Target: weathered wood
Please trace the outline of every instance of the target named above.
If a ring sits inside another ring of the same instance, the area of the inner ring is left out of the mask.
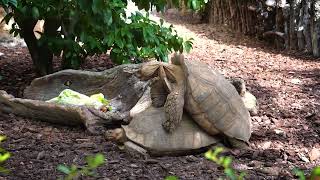
[[[305,40],[306,52],[308,53],[312,53],[312,49],[311,32],[311,17],[310,12],[311,4],[311,0],[305,0],[305,3],[303,7],[304,11],[303,18],[303,32]]]
[[[316,0],[313,0],[312,4],[311,5],[311,13],[312,11],[311,18],[311,29],[312,45],[313,55],[317,57],[319,57],[320,56],[320,52],[319,48],[320,48],[319,42],[320,34],[320,1]]]
[[[298,48],[301,52],[302,51],[305,49],[305,43],[304,39],[305,40],[303,32],[304,25],[303,27],[304,20],[303,22],[304,14],[304,8],[303,8],[305,1],[303,0],[299,5],[299,13],[297,18],[298,22],[297,36],[298,40]]]
[[[141,65],[123,65],[101,72],[94,72],[71,70],[65,70],[34,80],[24,93],[25,99],[15,98],[4,91],[0,91],[0,112],[11,113],[21,116],[49,122],[67,125],[84,125],[91,133],[100,134],[109,126],[119,125],[124,123],[128,123],[129,119],[129,111],[138,101],[147,87],[147,82],[141,80],[136,76],[139,76],[138,71]],[[103,93],[109,101],[114,111],[105,113],[99,111],[85,106],[59,105],[59,104],[44,102],[56,96],[63,90],[68,88],[87,95],[91,95],[97,93]]]

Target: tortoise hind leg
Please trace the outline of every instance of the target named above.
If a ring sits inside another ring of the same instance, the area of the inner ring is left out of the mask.
[[[249,149],[249,147],[248,143],[245,142],[241,140],[234,138],[229,137],[225,137],[226,144],[230,145],[232,148],[243,149]]]
[[[167,97],[166,104],[165,102],[164,108],[166,117],[166,121],[162,124],[165,130],[171,133],[172,132],[175,130],[180,123],[182,118],[183,113],[184,101],[185,87],[183,86],[175,86],[171,92]]]

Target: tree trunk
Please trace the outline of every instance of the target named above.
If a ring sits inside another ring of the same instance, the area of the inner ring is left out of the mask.
[[[308,53],[312,53],[312,49],[311,32],[311,16],[309,11],[311,10],[311,0],[306,0],[304,6],[303,5],[304,10],[303,21],[303,32],[305,40],[306,52]]]
[[[320,47],[319,42],[320,34],[319,36],[320,30],[320,1],[316,0],[313,0],[312,7],[311,25],[311,30],[313,55],[316,57],[318,57],[320,56],[320,52],[319,47]]]
[[[303,27],[304,20],[303,22],[304,15],[303,17],[304,13],[304,9],[303,7],[305,3],[305,1],[303,0],[299,5],[299,13],[297,18],[298,22],[297,36],[298,40],[298,47],[300,51],[303,51],[305,48],[305,41],[304,41],[305,39],[303,33],[304,25]]]
[[[26,19],[21,16],[17,15],[16,14],[15,19],[15,20],[21,29],[21,33],[20,34],[24,39],[26,43],[32,59],[33,63],[33,64],[38,75],[42,75],[41,76],[49,74],[53,72],[53,63],[52,65],[53,54],[49,49],[47,43],[41,43],[41,45],[35,36],[33,30],[37,22],[37,20],[31,19]]]
[[[210,19],[209,23],[216,24],[227,24],[232,30],[246,34],[253,35],[259,38],[262,38],[270,42],[274,43],[275,47],[311,53],[316,57],[320,56],[320,0],[270,0],[267,1],[263,0],[212,0],[210,3],[212,8],[209,19]]]

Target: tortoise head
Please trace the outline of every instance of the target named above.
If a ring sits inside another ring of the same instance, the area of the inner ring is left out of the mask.
[[[115,142],[119,144],[122,144],[127,141],[127,140],[124,129],[122,128],[118,128],[111,130],[107,130],[105,133],[105,138],[109,141]]]
[[[174,53],[173,57],[171,59],[171,63],[175,65],[180,65],[184,64],[184,55],[182,54]]]
[[[162,62],[154,61],[149,61],[151,62],[144,63],[141,68],[140,71],[140,77],[142,80],[146,80],[153,79],[153,81],[158,81],[158,80],[162,81],[165,86],[165,87],[169,92],[172,90],[171,85],[171,83],[176,83],[175,71],[171,64]]]

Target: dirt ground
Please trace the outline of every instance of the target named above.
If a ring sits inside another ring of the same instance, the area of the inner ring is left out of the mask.
[[[189,23],[173,13],[164,16],[168,22],[173,24],[181,35],[194,38],[194,49],[186,58],[203,61],[218,69],[225,75],[231,77],[242,77],[246,82],[249,90],[257,97],[260,107],[258,115],[252,117],[253,131],[250,141],[250,150],[233,150],[225,154],[232,156],[234,160],[234,167],[239,170],[247,172],[247,179],[292,179],[292,168],[297,167],[307,171],[311,168],[320,164],[320,158],[316,158],[316,152],[320,150],[320,60],[303,55],[275,50],[264,43],[251,38],[232,33],[223,27],[217,27],[201,24]],[[84,156],[100,152],[104,154],[107,161],[105,165],[98,169],[98,179],[161,179],[169,175],[175,175],[182,179],[215,179],[219,176],[223,175],[223,171],[212,162],[205,159],[202,154],[174,157],[158,157],[146,159],[118,149],[115,144],[105,141],[103,137],[90,135],[81,127],[68,127],[55,125],[44,122],[38,122],[9,114],[0,114],[0,134],[6,135],[9,139],[1,145],[13,154],[5,166],[12,171],[7,175],[0,175],[4,179],[56,179],[62,175],[56,168],[58,164],[71,164],[84,165]],[[5,54],[0,57],[0,88],[18,97],[22,97],[22,91],[36,76],[33,72],[31,59],[26,47],[15,48],[1,46],[0,52]],[[91,57],[82,68],[99,71],[112,67],[107,55],[100,57]],[[59,60],[55,59],[57,68]]]

